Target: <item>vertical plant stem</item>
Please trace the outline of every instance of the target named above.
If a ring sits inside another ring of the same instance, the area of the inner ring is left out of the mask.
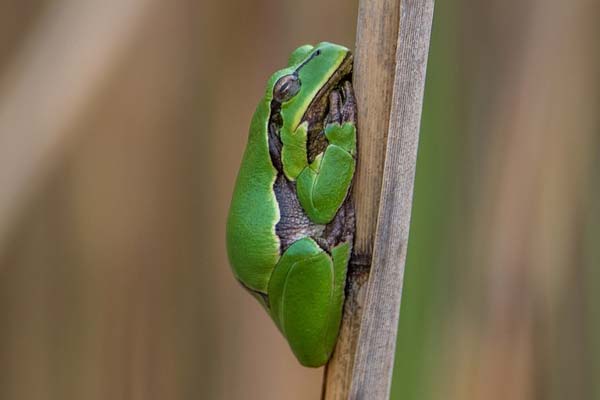
[[[425,75],[433,11],[433,0],[405,0],[401,1],[361,0],[359,6],[354,83],[358,105],[359,157],[354,200],[356,205],[357,225],[354,254],[349,270],[347,296],[340,335],[335,352],[326,369],[323,391],[323,399],[386,399],[389,395],[408,235]]]
[[[339,400],[348,398],[356,347],[360,326],[368,276],[371,261],[373,238],[375,233],[384,160],[382,156],[385,151],[391,102],[400,6],[398,0],[360,0],[359,6],[353,82],[358,104],[358,129],[359,157],[355,181],[354,200],[357,222],[357,229],[355,237],[354,254],[349,270],[344,313],[337,345],[332,358],[326,367],[323,389],[323,398],[329,400]]]

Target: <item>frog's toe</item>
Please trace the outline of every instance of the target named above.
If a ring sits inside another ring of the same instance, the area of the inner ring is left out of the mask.
[[[342,116],[341,121],[342,124],[349,122],[355,124],[356,122],[356,113],[357,111],[356,100],[351,82],[349,81],[345,81],[342,88],[343,98],[343,103],[341,111]]]

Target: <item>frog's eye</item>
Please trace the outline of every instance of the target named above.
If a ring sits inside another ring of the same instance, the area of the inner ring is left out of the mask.
[[[286,75],[280,78],[276,83],[273,90],[273,95],[274,99],[281,103],[289,100],[297,94],[300,90],[301,84],[299,77],[295,74],[289,74],[291,75]]]

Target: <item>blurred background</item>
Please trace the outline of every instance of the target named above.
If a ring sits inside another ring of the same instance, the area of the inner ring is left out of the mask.
[[[5,0],[0,3],[0,365],[0,399],[318,399],[323,371],[301,368],[258,303],[238,287],[229,270],[224,247],[225,218],[251,115],[271,72],[283,66],[295,46],[327,40],[354,47],[357,1],[250,2],[117,0]],[[436,4],[418,163],[412,226],[392,392],[392,399],[600,399],[600,117],[599,1],[595,0],[511,0],[488,2],[461,0]]]

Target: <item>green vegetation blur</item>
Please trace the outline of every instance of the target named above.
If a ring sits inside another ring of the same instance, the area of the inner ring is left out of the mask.
[[[128,1],[33,0],[4,2],[0,16],[0,364],[0,399],[224,399],[299,400],[320,398],[323,370],[302,368],[260,305],[237,285],[228,267],[224,243],[226,213],[254,107],[271,72],[284,66],[290,51],[301,44],[327,40],[354,47],[358,1],[246,2],[132,0]],[[600,3],[586,0],[556,1],[513,0],[486,2],[465,0],[436,3],[418,160],[414,204],[392,390],[392,400],[475,399],[600,399],[600,269],[600,118],[600,48],[597,44]]]
[[[600,140],[598,121],[598,50],[589,36],[599,34],[591,15],[598,15],[599,7],[583,0],[568,5],[530,2],[486,3],[464,1],[460,4],[444,2],[436,3],[418,159],[413,212],[391,399],[600,399],[599,279]],[[526,3],[527,13],[517,15],[516,10]]]

